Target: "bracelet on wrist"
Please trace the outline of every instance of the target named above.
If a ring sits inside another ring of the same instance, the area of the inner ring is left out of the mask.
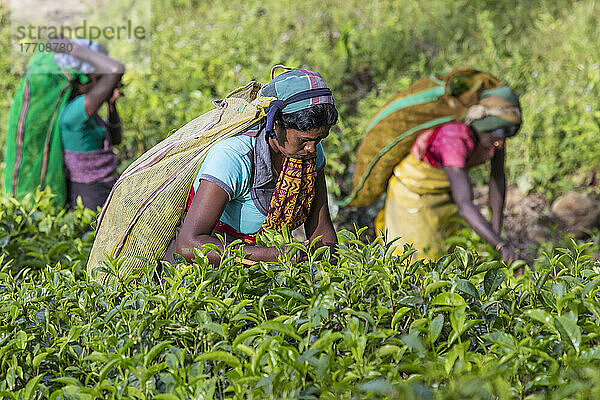
[[[495,248],[498,252],[499,251],[503,250],[501,249],[507,246],[507,243],[503,241],[498,242],[495,246]]]

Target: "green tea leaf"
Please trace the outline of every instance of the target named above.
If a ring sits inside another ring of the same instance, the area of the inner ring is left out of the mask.
[[[463,279],[458,279],[455,281],[456,289],[463,293],[467,294],[474,298],[478,300],[480,299],[479,293],[475,286],[470,281]]]
[[[259,327],[267,331],[272,330],[282,333],[290,337],[299,341],[302,340],[301,336],[297,333],[293,327],[286,325],[280,322],[268,321],[264,321]]]
[[[240,334],[234,339],[233,344],[232,344],[234,348],[239,344],[246,340],[246,339],[261,335],[263,335],[265,331],[261,328],[256,327],[249,329]]]
[[[399,300],[399,304],[405,306],[413,307],[423,302],[424,301],[422,297],[418,295],[410,295],[404,297]]]
[[[449,318],[453,329],[459,336],[463,334],[465,330],[466,312],[466,306],[460,306],[449,312]]]
[[[212,351],[201,354],[195,358],[195,361],[219,361],[224,362],[233,368],[240,366],[240,362],[237,357],[227,352],[223,351]]]
[[[165,340],[153,346],[144,357],[144,366],[147,367],[154,359],[157,356],[169,346],[172,342],[171,340]]]
[[[23,390],[22,398],[25,399],[33,399],[34,397],[34,393],[37,388],[39,381],[43,378],[44,374],[41,374],[36,376],[29,380],[29,381]]]
[[[554,323],[553,318],[550,313],[544,310],[540,309],[535,309],[531,310],[527,310],[524,314],[525,316],[530,318],[541,323],[546,327],[552,331],[557,333]]]
[[[81,382],[73,377],[64,376],[62,377],[58,377],[53,379],[53,382],[64,383],[62,384],[74,386],[81,387],[83,386]]]
[[[43,353],[38,354],[34,357],[32,361],[32,365],[33,369],[37,369],[41,363],[47,356],[50,353],[46,352],[41,352]]]
[[[391,323],[391,327],[394,329],[398,329],[397,325],[400,323],[400,319],[409,311],[413,308],[407,307],[400,307],[395,313],[392,319]]]
[[[597,289],[600,284],[600,277],[599,277],[585,284],[583,288],[581,296],[584,298],[588,296],[593,290]]]
[[[73,326],[69,331],[67,341],[69,342],[77,340],[81,334],[82,330],[82,328],[78,326]]]
[[[366,382],[359,385],[358,388],[361,392],[375,394],[384,396],[388,396],[395,397],[396,391],[392,384],[383,379],[377,379],[370,381]]]
[[[17,399],[16,395],[12,392],[9,392],[4,390],[0,390],[0,396],[3,396],[0,398],[4,398]]]
[[[457,246],[454,250],[453,254],[456,260],[458,260],[463,268],[467,268],[468,266],[468,251],[463,248],[459,246]]]
[[[154,396],[153,395],[153,399],[158,400],[179,400],[181,399],[177,396],[173,394],[167,393],[162,393]]]
[[[570,318],[566,315],[562,315],[554,317],[554,324],[556,328],[560,334],[562,340],[570,345],[574,348],[577,353],[579,353],[580,346],[581,342],[581,330],[576,321]]]
[[[451,284],[451,282],[447,281],[438,281],[428,284],[425,288],[425,296],[427,296],[433,292],[434,291],[438,289]]]
[[[415,352],[422,353],[426,351],[421,339],[418,335],[414,334],[410,335],[405,335],[401,336],[401,341],[410,349]]]
[[[435,342],[439,336],[442,330],[444,321],[444,316],[443,314],[439,314],[434,318],[430,321],[429,330],[429,339],[431,343],[435,343]]]
[[[474,275],[476,275],[493,269],[497,269],[501,267],[502,263],[500,261],[494,260],[492,261],[487,261],[482,263],[476,267],[474,271]]]
[[[535,292],[538,296],[540,292],[548,278],[551,271],[552,270],[548,269],[544,271],[544,273],[537,279],[535,287]]]
[[[343,334],[340,332],[335,332],[327,331],[322,334],[321,337],[311,344],[310,348],[313,349],[324,350],[330,348],[333,342],[338,340],[342,338]]]
[[[396,357],[400,354],[401,354],[402,350],[403,349],[398,346],[394,345],[385,345],[380,348],[377,351],[378,356],[383,357],[384,357],[391,354],[395,356]]]
[[[6,373],[6,383],[8,387],[9,390],[12,390],[14,388],[16,377],[16,367],[9,367]]]
[[[484,279],[484,289],[487,296],[489,296],[496,291],[503,282],[505,278],[505,275],[503,271],[499,269],[490,270],[485,274]]]
[[[445,292],[439,294],[435,297],[431,303],[431,305],[446,306],[454,306],[454,307],[466,305],[466,303],[463,297],[456,293]]]
[[[132,385],[128,386],[127,387],[127,394],[131,396],[133,396],[138,399],[146,399],[146,397],[142,391],[134,386],[130,386]],[[156,398],[156,397],[157,396],[153,397]]]
[[[298,300],[299,301],[304,304],[308,304],[309,303],[305,297],[301,294],[293,290],[285,288],[277,288],[270,293],[273,293],[278,294],[285,298]]]
[[[113,368],[122,361],[121,357],[119,356],[115,356],[114,358],[104,365],[104,366],[100,371],[98,381],[102,382],[104,379]]]
[[[27,333],[21,330],[16,334],[15,341],[16,344],[18,349],[23,350],[25,349],[27,345],[27,341],[28,337]]]
[[[496,331],[484,335],[484,338],[488,340],[493,343],[503,346],[513,351],[517,349],[516,341],[514,337],[508,333]]]

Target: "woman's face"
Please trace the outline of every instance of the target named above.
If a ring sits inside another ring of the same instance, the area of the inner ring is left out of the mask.
[[[313,154],[316,153],[317,144],[329,134],[329,127],[324,126],[307,131],[301,131],[293,129],[284,129],[280,121],[276,121],[274,127],[278,139],[270,139],[273,145],[276,145],[280,153],[287,157],[294,158],[304,158]]]
[[[492,132],[486,131],[484,132],[477,132],[478,137],[481,144],[486,148],[494,147],[499,148],[503,147],[505,139],[503,138],[500,139],[493,136]]]
[[[521,127],[517,125],[512,125],[510,126],[502,127],[497,129],[493,131],[484,131],[482,132],[476,131],[480,142],[483,146],[488,147],[492,147],[500,148],[504,147],[506,137],[510,137],[514,135],[518,130]]]

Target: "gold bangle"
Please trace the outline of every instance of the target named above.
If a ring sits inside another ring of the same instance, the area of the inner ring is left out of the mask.
[[[495,246],[495,248],[497,251],[501,251],[501,249],[505,247],[507,244],[506,242],[502,241],[498,242]]]

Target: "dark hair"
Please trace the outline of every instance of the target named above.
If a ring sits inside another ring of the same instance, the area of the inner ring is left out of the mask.
[[[300,131],[307,131],[325,126],[329,127],[336,124],[338,119],[338,112],[334,105],[330,104],[320,104],[288,114],[280,114],[279,119],[282,123],[285,129],[292,129]]]

